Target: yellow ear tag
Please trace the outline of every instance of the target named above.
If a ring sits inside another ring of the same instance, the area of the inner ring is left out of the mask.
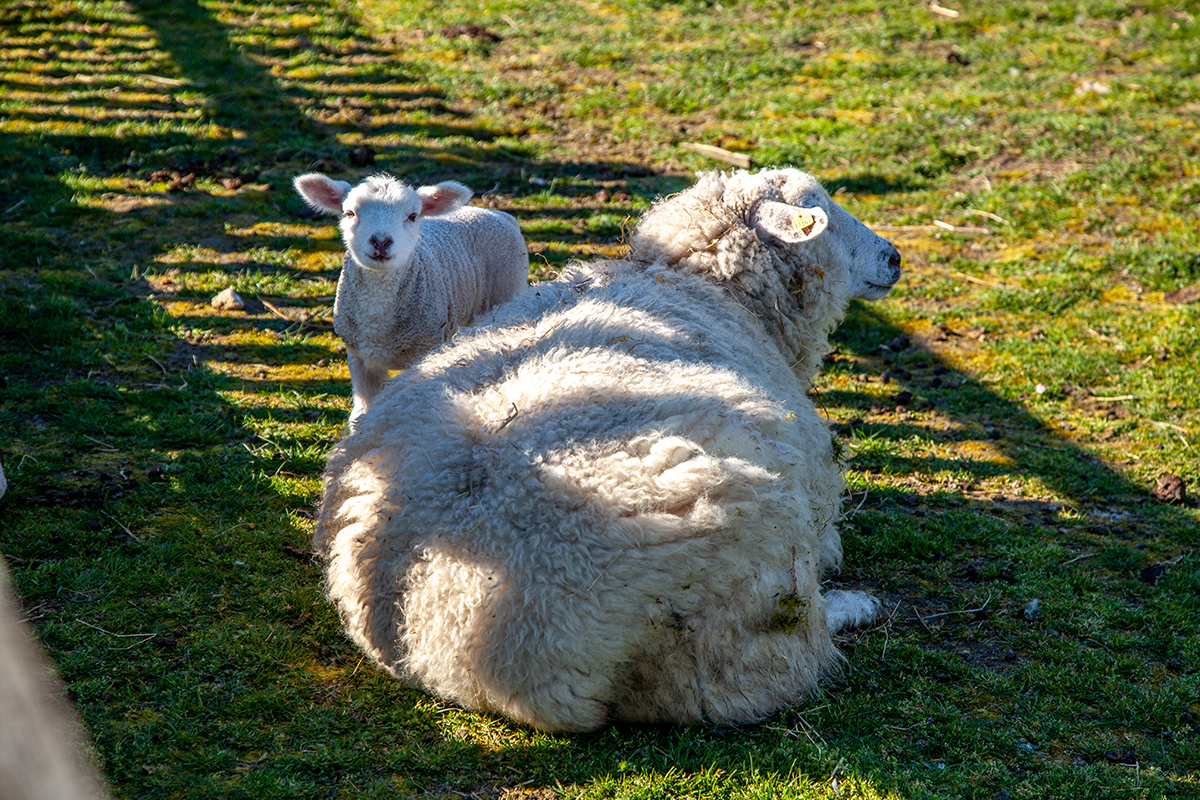
[[[797,213],[792,222],[793,228],[798,231],[807,236],[816,224],[816,219],[810,211],[802,209]]]

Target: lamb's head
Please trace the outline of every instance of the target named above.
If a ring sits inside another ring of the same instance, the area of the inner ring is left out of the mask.
[[[373,175],[355,187],[346,182],[332,179],[320,173],[308,173],[293,180],[297,192],[316,210],[341,216],[340,226],[348,253],[362,267],[369,270],[390,271],[407,266],[420,238],[420,222],[422,218],[445,214],[467,202],[471,196],[471,190],[456,182],[450,181],[414,189],[389,175]]]

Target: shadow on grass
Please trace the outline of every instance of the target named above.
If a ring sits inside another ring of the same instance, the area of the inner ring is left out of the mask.
[[[38,451],[43,485],[16,486],[8,501],[22,536],[4,538],[36,622],[101,743],[111,779],[127,789],[269,798],[297,785],[315,790],[488,793],[580,783],[635,785],[667,775],[714,772],[826,781],[838,765],[903,798],[939,764],[976,754],[981,783],[992,793],[1014,786],[1015,777],[989,773],[1006,756],[1000,743],[980,751],[980,742],[997,735],[994,724],[948,702],[953,721],[899,735],[908,752],[898,763],[879,763],[872,736],[896,748],[897,733],[881,733],[878,720],[849,714],[873,692],[894,696],[897,707],[923,695],[930,680],[949,693],[955,684],[981,684],[1002,706],[1040,680],[1011,677],[1028,667],[1025,636],[997,616],[930,621],[931,615],[960,609],[973,594],[1019,599],[1025,571],[1044,570],[1045,564],[1021,563],[1022,537],[1051,540],[1083,534],[1110,551],[1135,532],[1129,524],[1068,521],[1046,503],[972,498],[949,486],[877,490],[848,529],[850,584],[881,583],[880,596],[915,610],[917,617],[891,622],[904,663],[898,665],[857,642],[846,642],[855,674],[834,684],[824,705],[781,713],[762,725],[735,729],[614,728],[591,736],[549,737],[523,732],[503,721],[453,711],[370,670],[343,637],[336,617],[320,595],[320,573],[307,551],[302,519],[310,499],[280,488],[280,471],[316,479],[325,442],[285,436],[256,437],[238,423],[270,414],[284,426],[323,408],[305,400],[284,411],[229,408],[219,392],[240,382],[200,372],[188,393],[71,381],[8,380],[4,423],[15,409],[33,409],[41,435],[62,449]],[[1081,510],[1141,506],[1145,492],[1048,429],[1025,408],[970,382],[942,392],[915,378],[906,385],[916,395],[899,414],[871,396],[848,391],[821,395],[830,411],[861,413],[871,419],[849,427],[882,444],[879,452],[859,452],[854,469],[928,477],[952,470],[956,482],[1002,477],[1034,478]],[[908,368],[916,375],[942,366],[932,354],[914,346],[894,354],[880,348],[900,332],[857,306],[838,337],[843,356],[829,370]],[[953,423],[943,442],[985,441],[1011,457],[1012,465],[890,455],[887,451],[925,433],[934,414]],[[57,317],[22,322],[56,357],[74,352],[90,335],[66,312]],[[134,299],[124,318],[133,336],[169,335],[151,304]],[[1195,547],[1195,533],[1171,508],[1157,507],[1155,536]],[[1185,777],[1168,752],[1142,752],[1168,783]],[[115,332],[79,370],[104,364],[103,353],[128,346]],[[1186,663],[1166,639],[1147,650],[1157,661]],[[932,591],[917,579],[960,575],[973,568],[977,574]],[[863,520],[878,526],[903,524],[908,534],[872,535]],[[82,625],[81,620],[123,637],[144,631],[146,640],[134,645]],[[1115,569],[1135,572],[1145,564],[1135,551]],[[487,729],[507,745],[486,747]],[[1087,591],[1133,592],[1122,584]],[[119,606],[95,605],[101,597],[117,598]],[[1103,761],[1103,751],[1072,754]],[[1004,435],[991,438],[990,426],[1003,425]],[[883,574],[896,564],[909,575]],[[313,387],[292,385],[307,399]]]
[[[187,190],[160,210],[115,213],[71,200],[100,193],[77,168],[111,179],[160,166],[227,176],[265,171],[276,162],[343,159],[350,148],[337,142],[367,115],[385,117],[372,136],[417,132],[490,142],[496,132],[470,125],[390,121],[413,107],[459,117],[446,95],[432,89],[388,91],[396,83],[420,83],[388,63],[347,87],[321,76],[333,46],[299,40],[275,52],[310,53],[315,77],[284,79],[246,53],[242,34],[269,35],[231,5],[137,0],[127,6],[167,55],[157,61],[140,54],[148,40],[82,47],[105,23],[119,31],[126,12],[99,20],[65,5],[45,11],[49,40],[7,36],[0,57],[33,76],[7,85],[12,92],[46,93],[0,137],[0,432],[0,453],[13,481],[0,540],[30,614],[98,741],[111,780],[128,794],[257,797],[392,791],[489,795],[592,781],[623,784],[676,771],[804,775],[825,782],[841,764],[903,797],[938,760],[963,760],[998,728],[948,701],[961,726],[882,734],[874,717],[854,718],[864,695],[897,693],[896,705],[928,692],[928,683],[975,682],[1012,704],[1022,687],[997,688],[994,681],[1022,668],[1022,632],[998,617],[927,620],[984,591],[1021,606],[1024,570],[1049,572],[1053,564],[1021,564],[1023,538],[1095,550],[1113,579],[1077,589],[1148,604],[1136,576],[1156,552],[1198,545],[1187,516],[1149,502],[1145,490],[1057,434],[1023,406],[968,380],[954,389],[929,385],[940,360],[920,346],[893,353],[879,349],[900,332],[858,305],[837,337],[850,361],[832,363],[829,370],[873,370],[907,364],[909,398],[900,413],[864,392],[824,392],[826,407],[865,418],[840,432],[859,439],[854,470],[920,477],[919,486],[874,490],[847,527],[847,585],[867,585],[919,615],[892,620],[909,649],[901,666],[857,640],[845,644],[858,671],[834,686],[829,703],[742,729],[621,728],[581,737],[546,737],[443,707],[362,665],[321,593],[321,572],[307,553],[307,524],[325,447],[342,422],[320,394],[347,394],[349,387],[320,375],[282,380],[226,377],[153,357],[180,352],[203,361],[313,361],[331,355],[324,345],[276,343],[231,347],[180,343],[172,320],[135,285],[81,274],[83,253],[122,278],[138,260],[174,241],[183,223]],[[469,178],[482,187],[507,180],[516,198],[537,194],[528,177],[598,182],[648,176],[641,166],[615,163],[542,163],[499,148],[389,145],[379,157],[420,177],[445,175],[437,155],[467,157]],[[894,453],[915,436],[945,444],[984,443],[1004,457],[987,461]],[[223,212],[259,212],[278,222],[293,222],[300,203],[253,190],[223,201]],[[1064,502],[976,496],[971,484],[1005,476],[1038,483]],[[356,34],[356,22],[334,5],[318,5],[343,27],[355,53],[388,61],[397,53]],[[1159,625],[1137,643],[1148,659],[1189,668]],[[235,408],[226,397],[234,390],[261,395],[281,389],[297,396],[287,408]],[[1142,756],[1170,780],[1183,781],[1188,762],[1167,747]],[[836,184],[873,194],[907,190],[868,175]],[[228,325],[280,334],[291,323],[258,315]],[[209,122],[211,139],[166,122],[169,112]],[[987,794],[1013,786],[1028,762],[1010,776],[980,771]],[[956,645],[982,653],[969,670],[942,657]],[[1153,717],[1097,720],[1096,729],[1158,725]],[[112,109],[123,112],[126,128],[102,119],[91,133],[78,129]],[[110,91],[127,83],[149,97],[113,99]],[[238,268],[286,272],[280,265],[253,259]],[[290,193],[286,175],[262,178],[277,192]],[[539,215],[586,220],[586,212],[564,209]],[[901,753],[888,761],[873,746],[878,738]],[[508,745],[480,745],[490,727]],[[951,425],[933,433],[927,423],[934,413]],[[122,236],[123,219],[151,223]],[[301,243],[286,236],[265,240],[272,248]],[[1086,643],[1088,634],[1065,625],[1064,632]],[[320,438],[296,429],[319,422]],[[123,167],[132,150],[143,166]],[[215,250],[237,250],[229,236]]]

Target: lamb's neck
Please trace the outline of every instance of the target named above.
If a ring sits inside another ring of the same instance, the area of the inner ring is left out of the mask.
[[[429,326],[424,318],[429,312],[419,301],[424,291],[422,275],[419,270],[410,269],[385,272],[365,269],[347,252],[339,280],[334,309],[334,330],[347,346],[367,360],[394,363],[401,361],[405,350],[426,345],[429,335],[413,337]]]
[[[350,290],[348,296],[356,316],[362,319],[394,320],[400,315],[398,310],[410,308],[412,302],[418,295],[422,276],[414,263],[405,269],[387,270],[372,270],[364,267],[347,253],[343,268]]]

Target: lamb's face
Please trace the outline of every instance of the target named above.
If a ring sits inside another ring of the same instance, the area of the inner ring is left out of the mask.
[[[374,176],[350,191],[342,203],[340,226],[347,249],[358,263],[367,269],[391,271],[408,264],[420,238],[420,225],[423,203],[419,192],[388,176]]]
[[[812,176],[794,169],[760,173],[753,177],[777,189],[782,201],[763,199],[751,211],[752,224],[760,233],[778,241],[781,245],[806,250],[807,260],[821,267],[832,279],[844,281],[845,298],[875,300],[884,297],[899,279],[901,258],[896,248],[838,205]],[[770,197],[776,192],[768,190],[765,194]]]
[[[348,252],[358,264],[369,270],[390,272],[407,267],[420,239],[421,218],[448,213],[471,198],[471,189],[452,181],[414,189],[388,175],[374,175],[356,187],[342,181],[334,180],[320,173],[310,173],[296,177],[294,184],[297,191],[312,207],[322,212],[341,216],[340,226]]]

